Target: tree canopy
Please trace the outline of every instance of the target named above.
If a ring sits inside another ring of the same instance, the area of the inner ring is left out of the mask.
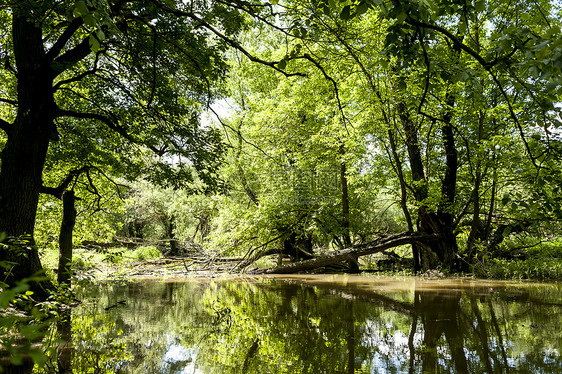
[[[95,197],[100,178],[121,188],[116,178],[142,178],[171,188],[190,187],[219,193],[212,204],[190,199],[199,208],[223,204],[205,214],[205,237],[246,243],[244,249],[269,255],[268,248],[307,258],[317,248],[345,248],[400,231],[416,232],[435,239],[411,242],[416,271],[440,267],[458,270],[496,250],[507,234],[533,228],[545,236],[562,217],[560,190],[560,113],[562,53],[560,5],[549,0],[517,5],[509,1],[313,1],[303,0],[256,2],[234,1],[103,0],[51,1],[4,1],[0,7],[1,29],[0,111],[3,147],[0,177],[0,230],[7,238],[33,234],[40,192],[60,198],[63,191],[82,187]],[[7,274],[18,280],[41,269],[36,250],[30,249],[24,258],[5,248],[0,259],[16,265]],[[234,107],[217,127],[201,121],[201,113],[221,98]]]

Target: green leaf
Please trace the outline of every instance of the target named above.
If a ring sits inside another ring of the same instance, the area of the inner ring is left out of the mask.
[[[540,72],[539,68],[535,65],[531,65],[529,68],[529,74],[534,78],[538,78],[540,74]]]
[[[344,20],[349,20],[351,17],[351,7],[348,5],[346,5],[342,10],[340,14],[340,18]]]
[[[476,1],[474,5],[476,11],[479,12],[483,12],[485,10],[486,6],[486,4],[484,0],[479,0],[481,1]]]
[[[80,0],[78,1],[77,1],[75,5],[74,14],[77,16],[84,16],[88,14],[89,12],[89,10],[85,2],[86,1]]]
[[[94,52],[96,52],[100,50],[101,46],[98,40],[92,35],[90,35],[89,40],[90,49]]]
[[[96,19],[93,15],[92,13],[89,13],[83,17],[84,22],[87,26],[91,27],[95,27],[96,25]]]
[[[401,23],[405,21],[407,17],[407,13],[405,11],[401,11],[396,17],[396,20]]]
[[[277,65],[280,70],[284,70],[286,68],[287,62],[285,59],[283,59],[279,61]]]
[[[97,38],[101,41],[105,40],[106,37],[104,32],[100,29],[98,29],[97,31],[96,29],[96,34]]]
[[[459,33],[461,34],[465,34],[467,29],[467,25],[464,21],[459,24]]]
[[[505,206],[510,202],[511,198],[509,194],[504,194],[504,195],[501,202],[503,203],[501,204]]]
[[[359,15],[366,13],[369,9],[369,6],[367,2],[362,2],[357,6],[356,10],[356,14]]]

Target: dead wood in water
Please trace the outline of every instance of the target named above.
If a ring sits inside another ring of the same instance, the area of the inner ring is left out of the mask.
[[[439,238],[435,235],[419,234],[408,232],[404,232],[399,234],[393,235],[377,240],[319,256],[312,259],[272,268],[255,270],[250,273],[255,274],[288,274],[302,272],[337,264],[345,263],[350,260],[356,259],[362,256],[378,253],[390,248],[417,242],[425,242]]]

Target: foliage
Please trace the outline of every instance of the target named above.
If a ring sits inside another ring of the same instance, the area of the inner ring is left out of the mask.
[[[54,78],[46,83],[52,95],[48,106],[54,113],[37,116],[52,119],[54,131],[44,148],[48,150],[40,171],[44,191],[55,197],[41,197],[34,229],[38,245],[55,247],[61,208],[54,198],[65,189],[74,189],[80,198],[75,240],[105,240],[115,233],[158,239],[194,240],[221,253],[247,255],[262,251],[280,251],[291,245],[317,251],[345,247],[404,230],[434,233],[446,238],[438,245],[446,254],[428,266],[445,266],[461,257],[464,264],[479,264],[501,255],[503,242],[522,232],[554,241],[561,224],[560,56],[562,52],[560,5],[546,0],[525,6],[500,0],[461,3],[437,2],[308,1],[298,0],[265,3],[148,1],[140,2],[9,3],[0,10],[5,25],[0,45],[7,62],[0,72],[2,87],[2,145],[10,151],[10,127],[29,126],[19,111],[21,75],[14,74],[32,54],[17,53],[18,41],[7,30],[21,21],[37,32]],[[215,125],[202,121],[199,115],[218,99],[229,108]],[[34,24],[19,11],[48,9],[44,22]],[[547,256],[548,252],[525,249],[531,256]],[[429,252],[428,259],[433,249],[426,244],[417,250]]]
[[[148,260],[162,257],[162,255],[160,251],[154,246],[142,246],[144,247],[139,247],[134,250],[132,254],[133,257],[139,260]]]
[[[490,259],[482,269],[477,269],[476,273],[480,276],[498,279],[514,279],[537,280],[556,280],[558,281],[562,279],[562,262],[560,258],[531,258],[523,260],[519,259],[506,259],[496,258]]]
[[[27,2],[10,1],[0,6],[0,54],[6,58],[0,70],[1,98],[0,122],[2,153],[0,176],[0,231],[16,236],[27,234],[33,237],[40,193],[47,193],[59,198],[66,189],[74,189],[79,182],[94,196],[94,205],[101,201],[97,177],[111,180],[122,175],[131,180],[144,176],[153,182],[170,186],[186,185],[197,176],[207,190],[217,187],[216,171],[224,148],[217,130],[200,124],[201,110],[220,95],[220,82],[225,75],[226,65],[223,56],[231,37],[243,28],[244,20],[236,10],[219,2],[209,4],[162,2],[114,2],[81,0],[60,2],[53,1]],[[17,274],[7,281],[12,283],[41,269],[37,252],[32,250],[30,261],[21,263]]]
[[[46,352],[52,352],[54,347],[41,347],[41,341],[46,335],[46,328],[56,319],[56,314],[52,313],[50,308],[54,303],[46,303],[38,307],[30,289],[30,283],[41,279],[36,277],[22,280],[13,287],[9,287],[5,282],[0,282],[0,353],[4,356],[8,355],[10,364],[16,366],[24,365],[24,361],[29,361],[29,356],[40,368],[47,362]],[[11,266],[1,262],[0,266]],[[0,366],[0,372],[3,372],[2,366]]]
[[[550,60],[541,63],[541,76],[528,76],[530,66],[536,63],[534,52],[559,54],[559,42],[546,46],[560,26],[559,8],[545,1],[516,14],[510,11],[511,25],[500,16],[509,5],[500,1],[493,6],[483,2],[463,7],[445,2],[434,5],[418,3],[390,4],[294,1],[276,6],[286,11],[280,27],[286,33],[281,37],[259,25],[251,32],[263,37],[253,43],[264,58],[284,56],[279,65],[291,78],[252,65],[237,56],[233,59],[230,118],[221,120],[232,148],[225,178],[230,181],[229,198],[242,203],[239,228],[242,235],[230,243],[255,241],[262,244],[284,234],[279,229],[294,226],[314,236],[317,244],[336,243],[344,231],[343,202],[337,194],[329,204],[315,204],[322,192],[299,189],[279,170],[316,171],[321,167],[337,171],[344,161],[349,174],[352,234],[355,238],[382,231],[380,222],[371,218],[382,197],[390,197],[391,205],[402,208],[401,221],[410,230],[429,230],[451,236],[451,260],[460,254],[470,263],[494,252],[504,238],[522,229],[554,236],[560,226],[558,189],[560,170],[559,108],[553,105],[560,99],[557,65]],[[523,25],[524,33],[515,37],[515,24]],[[301,199],[312,204],[293,204]]]
[[[124,206],[120,191],[122,187],[118,188],[112,183],[100,177],[96,182],[96,190],[95,194],[85,186],[78,183],[75,187],[75,192],[78,198],[75,204],[77,212],[76,223],[73,234],[74,243],[80,243],[84,241],[95,241],[99,242],[108,241],[122,228],[123,223],[120,218],[124,210]],[[51,195],[41,195],[37,215],[37,223],[35,233],[35,241],[40,248],[58,248],[59,232],[62,219],[62,202]]]

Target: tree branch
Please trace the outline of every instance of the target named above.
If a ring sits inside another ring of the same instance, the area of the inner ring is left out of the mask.
[[[41,189],[41,193],[47,194],[55,197],[62,200],[62,195],[63,193],[74,179],[79,177],[82,173],[87,172],[90,168],[90,166],[85,166],[79,169],[71,170],[62,182],[56,187],[52,187],[42,186]]]
[[[308,54],[304,54],[301,58],[305,59],[309,61],[314,64],[316,68],[320,70],[326,79],[331,82],[334,87],[334,92],[338,105],[339,110],[342,116],[342,119],[345,127],[349,134],[349,130],[347,128],[346,122],[351,124],[345,115],[342,104],[340,99],[338,86],[336,81],[332,77],[328,75],[324,68],[314,59]]]
[[[54,73],[55,73],[55,77],[59,75],[82,60],[89,55],[92,51],[89,42],[89,38],[85,38],[85,39],[73,48],[69,50],[54,60],[51,66]]]
[[[110,118],[104,115],[95,113],[88,113],[80,112],[58,108],[56,115],[58,117],[70,117],[80,119],[90,119],[98,121],[104,123],[106,126],[120,135],[125,139],[135,144],[145,146],[157,154],[161,156],[163,154],[162,150],[150,145],[148,145],[137,139],[127,132],[126,129],[119,125],[117,121]]]
[[[2,102],[16,106],[18,105],[18,101],[16,100],[9,99],[5,98],[0,98],[0,102]]]
[[[12,124],[2,119],[0,119],[0,129],[4,131],[8,134],[10,131],[12,127]]]
[[[53,88],[54,91],[58,90],[63,85],[71,83],[80,81],[84,78],[89,75],[94,75],[97,73],[98,69],[97,64],[99,60],[99,54],[96,54],[96,55],[93,68],[82,73],[74,77],[68,79],[62,80],[56,83]]]
[[[530,158],[533,165],[536,169],[540,169],[536,162],[536,158],[534,156],[525,136],[524,131],[522,127],[510,101],[508,95],[503,86],[496,75],[492,71],[488,71],[499,89],[501,94],[504,98],[508,106],[510,116],[515,124],[519,132],[521,138],[524,144],[526,150]]]
[[[288,77],[295,76],[307,76],[302,73],[288,73],[278,67],[279,61],[266,61],[253,55],[244,48],[235,40],[226,36],[211,25],[199,17],[194,13],[173,8],[171,8],[163,4],[156,0],[152,0],[152,3],[164,11],[177,16],[186,17],[190,18],[195,21],[227,43],[229,45],[243,54],[251,61],[270,67]]]
[[[446,29],[440,26],[429,24],[415,20],[410,16],[407,17],[406,22],[414,26],[422,28],[430,29],[438,32],[446,36],[453,43],[454,47],[458,48],[464,51],[470,55],[474,58],[487,70],[494,66],[489,63],[481,56],[475,51],[462,42],[462,41]],[[497,62],[498,59],[494,60]]]
[[[387,249],[403,245],[411,244],[417,242],[423,242],[425,243],[440,239],[438,235],[419,234],[407,232],[404,232],[399,234],[393,235],[374,241],[350,247],[339,251],[335,251],[312,259],[294,263],[274,268],[255,270],[250,273],[255,274],[289,274],[302,271],[306,271],[335,264],[340,263],[363,256],[381,252]]]
[[[226,123],[221,119],[219,115],[213,108],[209,107],[208,109],[214,114],[218,121],[225,129],[229,129],[237,134],[242,141],[255,148],[256,149],[268,158],[270,159],[276,164],[281,166],[282,164],[276,159],[270,155],[265,151],[261,148],[255,144],[249,141],[244,137],[239,129],[236,129]]]
[[[50,50],[46,54],[46,58],[50,61],[55,59],[55,57],[59,55],[62,50],[68,42],[72,36],[83,24],[82,18],[74,18],[68,26],[53,45]]]

